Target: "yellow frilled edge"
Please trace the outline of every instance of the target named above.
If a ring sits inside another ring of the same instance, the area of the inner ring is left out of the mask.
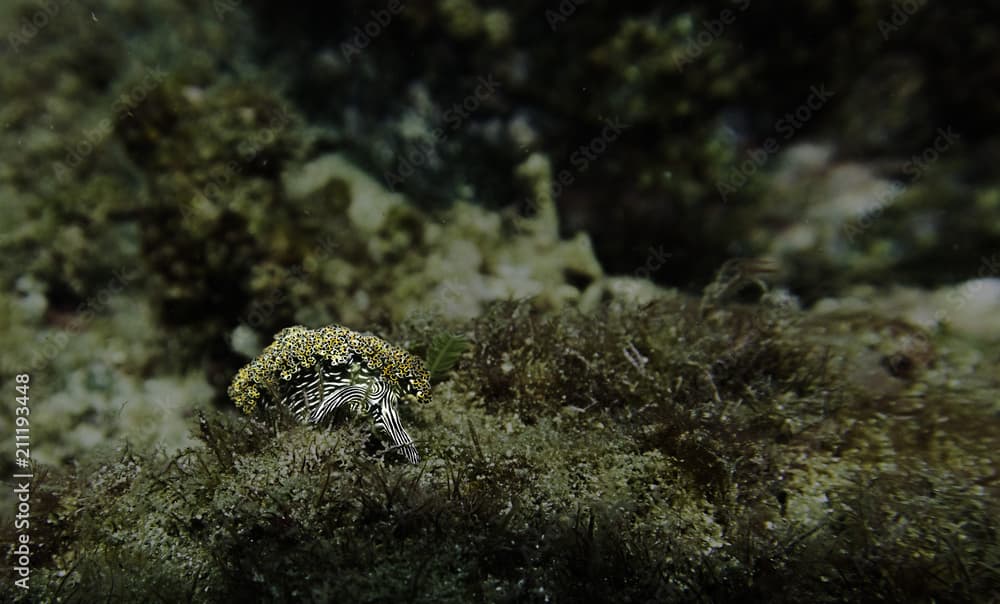
[[[228,389],[228,394],[238,408],[249,414],[255,410],[265,393],[277,392],[279,380],[288,380],[301,368],[313,366],[319,359],[335,365],[349,362],[355,354],[369,367],[379,370],[392,387],[413,394],[420,403],[430,401],[430,375],[421,359],[398,347],[394,346],[375,336],[361,334],[337,324],[314,330],[301,326],[288,327],[277,333],[273,342],[255,359],[239,370]],[[404,382],[409,388],[403,388]]]

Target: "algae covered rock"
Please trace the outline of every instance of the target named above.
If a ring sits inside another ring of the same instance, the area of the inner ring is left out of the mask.
[[[887,350],[903,328],[858,315],[814,315],[785,307],[705,306],[695,299],[663,295],[658,301],[630,311],[548,314],[526,303],[500,303],[472,322],[474,346],[436,387],[431,403],[400,409],[420,436],[421,465],[397,464],[364,424],[352,419],[327,428],[299,425],[281,414],[265,422],[211,412],[197,419],[198,446],[173,454],[110,450],[74,470],[60,469],[41,486],[48,518],[38,529],[50,544],[35,568],[34,598],[137,596],[164,589],[204,602],[230,598],[380,601],[389,597],[446,601],[530,599],[820,599],[831,593],[958,601],[973,598],[998,580],[994,568],[973,562],[998,556],[990,526],[998,505],[990,483],[997,432],[989,397],[938,379],[943,374],[973,382],[986,378],[983,368],[965,364],[943,339],[931,337],[937,360],[902,378],[873,358],[887,380],[901,380],[908,394],[850,386],[868,349]],[[888,577],[879,570],[887,563],[903,570]]]

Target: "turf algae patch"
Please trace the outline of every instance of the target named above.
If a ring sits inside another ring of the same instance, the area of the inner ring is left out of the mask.
[[[473,348],[438,384],[428,403],[407,407],[420,430],[421,465],[387,463],[362,422],[346,421],[335,430],[313,430],[284,415],[266,419],[209,413],[194,427],[200,445],[172,456],[134,451],[110,452],[42,481],[50,510],[37,535],[50,547],[38,563],[35,601],[146,601],[154,594],[179,594],[192,600],[347,601],[815,601],[866,600],[963,602],[981,598],[998,584],[997,489],[992,457],[998,432],[991,394],[954,385],[984,383],[982,365],[967,364],[952,350],[960,344],[929,335],[937,353],[935,363],[897,378],[863,349],[890,350],[897,331],[856,316],[851,323],[783,308],[719,303],[702,310],[699,300],[675,295],[644,306],[609,306],[592,313],[544,313],[526,304],[502,303],[466,326]],[[905,385],[899,392],[850,387],[860,359],[870,358],[874,366]]]

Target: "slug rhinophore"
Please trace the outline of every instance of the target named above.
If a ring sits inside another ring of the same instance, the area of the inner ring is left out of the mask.
[[[417,357],[375,336],[361,334],[341,326],[333,325],[314,330],[299,326],[282,329],[256,359],[239,370],[227,392],[238,408],[249,414],[262,406],[277,404],[287,407],[300,421],[319,424],[328,423],[335,410],[345,406],[355,413],[365,412],[411,463],[419,463],[419,456],[412,439],[400,423],[396,404],[403,398],[411,397],[421,402],[430,401],[430,376],[422,361]]]

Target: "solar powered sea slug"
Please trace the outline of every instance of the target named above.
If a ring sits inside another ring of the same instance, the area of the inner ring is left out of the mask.
[[[227,392],[238,408],[249,414],[262,407],[276,404],[286,407],[301,421],[328,425],[335,410],[346,407],[355,413],[368,413],[378,429],[384,432],[411,463],[418,463],[419,457],[412,439],[400,423],[396,405],[401,399],[412,398],[423,403],[430,400],[430,375],[419,358],[374,336],[361,334],[341,326],[333,325],[314,330],[299,326],[282,329],[260,355],[238,372]]]

